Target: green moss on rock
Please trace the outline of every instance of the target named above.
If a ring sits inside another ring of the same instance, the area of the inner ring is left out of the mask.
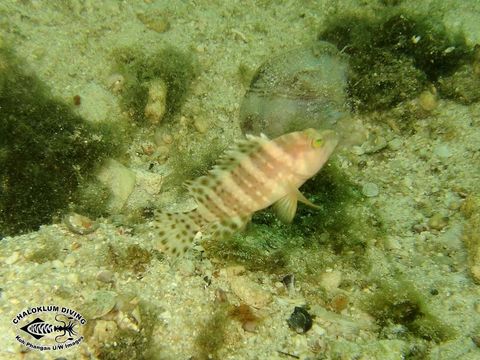
[[[220,351],[224,344],[226,335],[226,329],[231,320],[228,315],[228,305],[219,305],[214,311],[211,317],[203,324],[201,326],[195,339],[196,352],[196,356],[199,360],[220,359],[218,352]]]
[[[384,329],[391,326],[403,326],[407,331],[402,335],[411,338],[419,338],[427,341],[440,342],[450,339],[455,335],[454,330],[446,324],[430,309],[424,296],[415,288],[413,284],[404,280],[396,280],[392,279],[388,282],[382,281],[378,290],[364,302],[364,306],[369,313],[376,318],[379,325]]]
[[[329,24],[319,35],[319,39],[332,42],[350,56],[350,64],[352,71],[349,81],[349,91],[353,107],[362,111],[382,110],[391,108],[404,101],[415,98],[429,83],[436,83],[441,76],[449,76],[459,69],[464,63],[472,61],[473,51],[466,43],[464,36],[459,33],[448,33],[444,25],[430,16],[414,15],[390,9],[378,12],[378,16],[356,15],[342,15],[332,19]]]
[[[125,249],[108,245],[106,253],[106,261],[114,270],[131,271],[139,276],[144,273],[153,258],[153,254],[151,251],[147,250],[136,244],[133,244],[126,247]]]
[[[171,46],[168,46],[150,55],[146,55],[142,51],[132,48],[117,49],[113,55],[116,62],[116,70],[125,77],[125,89],[123,92],[123,104],[130,113],[134,120],[140,123],[145,123],[145,106],[147,106],[149,85],[155,80],[160,80],[164,81],[167,87],[166,108],[165,119],[168,120],[180,109],[185,100],[192,81],[198,74],[198,66],[196,61],[191,53],[181,51]]]
[[[76,191],[83,178],[87,179],[101,161],[117,152],[118,142],[115,136],[117,130],[105,124],[94,125],[75,114],[70,106],[53,97],[45,85],[8,49],[3,46],[0,50],[0,214],[0,234],[13,235],[37,229],[41,225],[51,222],[53,216],[65,209],[75,196]]]

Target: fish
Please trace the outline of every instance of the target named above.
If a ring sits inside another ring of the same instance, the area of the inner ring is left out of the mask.
[[[320,208],[308,200],[299,190],[302,184],[317,173],[329,159],[338,143],[338,135],[332,130],[318,130],[312,128],[304,130],[288,133],[271,140],[264,135],[257,136],[249,135],[237,142],[219,158],[216,164],[207,174],[185,184],[186,189],[198,205],[193,211],[175,213],[169,212],[160,213],[152,224],[155,231],[157,249],[169,255],[177,257],[187,252],[194,240],[207,234],[217,238],[223,238],[243,229],[250,220],[253,213],[273,205],[273,209],[280,220],[286,223],[293,221],[299,201],[314,208]]]

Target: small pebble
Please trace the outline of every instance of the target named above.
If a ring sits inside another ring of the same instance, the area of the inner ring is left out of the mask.
[[[283,277],[282,280],[281,280],[288,292],[294,292],[295,288],[295,278],[294,274],[288,274]]]
[[[82,304],[80,312],[88,319],[97,319],[105,315],[111,311],[115,306],[117,302],[117,295],[114,291],[100,290],[96,290],[88,296],[84,303]]]
[[[388,142],[388,145],[389,149],[394,150],[392,151],[397,151],[401,149],[403,144],[402,140],[399,138],[395,138]]]
[[[474,335],[476,336],[472,336],[472,340],[477,347],[480,348],[480,335]]]
[[[70,231],[77,234],[84,235],[89,234],[95,231],[98,227],[99,224],[85,216],[80,215],[76,213],[69,213],[64,218],[64,223]]]
[[[374,197],[378,196],[379,192],[379,188],[378,187],[375,183],[370,182],[366,182],[362,187],[362,194],[368,197]]]
[[[19,253],[17,252],[13,252],[10,256],[5,259],[5,264],[10,265],[11,265],[18,261],[19,257]]]
[[[199,117],[197,117],[194,121],[194,126],[196,130],[200,133],[205,133],[208,129],[209,125],[207,120],[203,118]]]
[[[64,266],[68,267],[72,267],[72,266],[76,265],[77,259],[76,261],[76,256],[72,254],[68,254],[65,258],[64,263],[63,261]]]
[[[333,311],[337,313],[341,313],[343,310],[347,308],[349,301],[348,297],[344,294],[339,294],[335,295],[330,302],[329,306]]]
[[[439,213],[435,213],[429,220],[428,223],[428,227],[432,229],[440,231],[448,225],[448,217],[446,217]]]
[[[125,78],[120,74],[115,73],[109,76],[106,81],[108,87],[112,92],[116,93],[121,92],[124,88],[125,82]]]
[[[331,292],[337,289],[341,283],[342,279],[342,273],[339,271],[333,271],[329,272],[326,272],[322,274],[321,274],[319,283],[327,292]]]
[[[428,90],[422,92],[419,96],[418,101],[419,104],[422,109],[429,112],[435,109],[438,105],[438,103],[436,93]]]
[[[103,343],[114,339],[118,331],[118,327],[115,321],[97,320],[95,323],[95,327],[91,336],[93,341],[98,341],[99,343]]]
[[[451,156],[451,152],[449,147],[448,146],[444,144],[442,144],[435,146],[435,148],[433,150],[434,154],[441,159],[447,159]]]
[[[165,82],[161,79],[154,79],[150,84],[148,92],[148,100],[144,110],[145,117],[149,120],[151,124],[159,124],[163,118],[167,109],[166,100],[167,102],[167,86]]]
[[[372,135],[362,146],[366,154],[371,154],[376,153],[382,150],[388,146],[387,140],[382,136],[378,135]]]
[[[479,314],[480,314],[480,301],[478,301],[474,306],[475,311]]]
[[[263,308],[267,305],[272,301],[272,297],[270,293],[262,288],[260,285],[254,282],[245,276],[235,276],[229,280],[232,291],[246,304],[255,308]]]
[[[114,282],[114,274],[112,271],[106,270],[101,270],[97,275],[97,280],[106,283],[110,283]]]

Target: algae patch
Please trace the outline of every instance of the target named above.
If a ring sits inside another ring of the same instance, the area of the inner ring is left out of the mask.
[[[463,35],[448,33],[444,25],[430,16],[419,16],[388,9],[379,12],[378,16],[357,15],[341,15],[333,18],[319,36],[319,40],[326,40],[336,44],[339,49],[344,49],[345,53],[350,56],[351,74],[348,87],[351,98],[352,107],[361,111],[383,110],[391,108],[404,101],[412,99],[419,95],[423,89],[431,83],[435,84],[440,78],[452,75],[465,63],[473,62],[473,50],[468,46]]]
[[[200,360],[213,359],[220,359],[218,354],[224,345],[226,334],[226,328],[230,320],[228,316],[227,305],[220,305],[213,313],[204,324],[202,324],[195,341],[197,356]]]
[[[74,113],[70,106],[53,97],[47,88],[25,64],[8,49],[3,46],[0,51],[0,134],[0,230],[2,234],[13,235],[38,229],[40,225],[50,223],[53,216],[66,209],[71,201],[75,200],[79,186],[91,178],[94,171],[103,159],[114,155],[119,152],[118,130],[107,124],[90,124]],[[100,205],[97,201],[84,206],[98,209]]]
[[[146,270],[153,258],[153,253],[136,244],[129,245],[125,249],[119,248],[109,244],[107,248],[105,260],[110,265],[117,271],[122,270],[132,271],[134,274],[139,275],[143,274]]]
[[[122,94],[123,104],[134,120],[141,124],[145,123],[150,110],[147,106],[149,99],[149,91],[152,92],[151,84],[158,84],[160,81],[166,85],[165,114],[165,119],[170,119],[178,112],[185,100],[191,83],[198,73],[198,66],[196,61],[192,54],[188,52],[183,52],[171,46],[168,46],[150,55],[146,55],[140,50],[133,48],[124,48],[115,50],[113,56],[116,63],[115,67],[117,72],[123,75],[125,79],[124,90]]]
[[[455,330],[450,327],[434,314],[428,305],[425,297],[421,295],[419,291],[415,289],[413,284],[404,280],[398,280],[394,281],[381,281],[379,289],[365,300],[364,306],[369,313],[375,317],[378,323],[382,327],[381,334],[388,338],[392,336],[410,338],[417,338],[437,343],[445,341],[455,336]]]

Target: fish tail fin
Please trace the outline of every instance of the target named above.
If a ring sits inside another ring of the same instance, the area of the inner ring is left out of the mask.
[[[156,245],[157,249],[164,253],[177,257],[187,252],[193,242],[196,235],[205,226],[205,221],[199,214],[197,210],[193,210],[185,213],[160,213],[155,223],[156,233]]]

